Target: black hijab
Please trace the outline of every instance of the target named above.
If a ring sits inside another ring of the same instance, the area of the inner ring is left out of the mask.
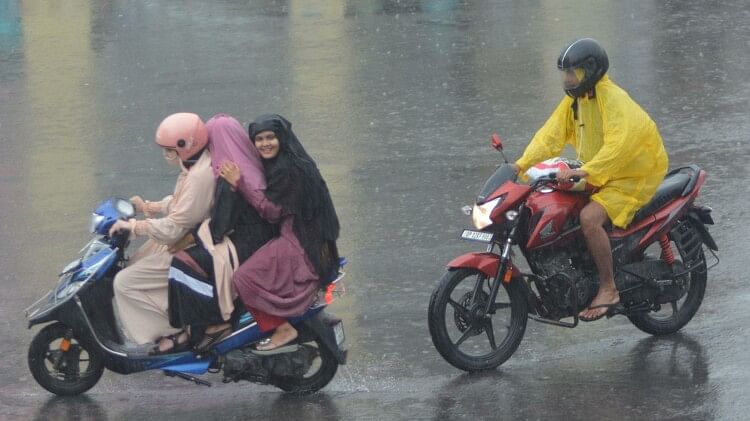
[[[279,142],[279,153],[275,158],[263,161],[267,183],[266,196],[273,202],[294,215],[293,229],[322,282],[337,268],[339,258],[336,245],[336,241],[339,235],[339,223],[329,191],[314,161],[307,153],[292,130],[291,123],[280,115],[262,115],[249,125],[249,135],[253,144],[256,135],[264,131],[274,131]]]

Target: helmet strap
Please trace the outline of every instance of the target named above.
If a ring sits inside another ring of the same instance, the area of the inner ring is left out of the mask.
[[[186,160],[182,161],[184,166],[188,169],[194,165],[200,158],[203,152],[206,148],[204,147],[199,151],[195,154]]]
[[[596,97],[596,86],[594,85],[587,93],[588,98],[591,99]]]

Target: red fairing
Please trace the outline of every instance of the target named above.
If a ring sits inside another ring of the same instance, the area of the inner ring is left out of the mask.
[[[490,215],[491,220],[496,223],[504,221],[506,211],[517,208],[521,201],[525,200],[531,190],[531,187],[525,185],[517,184],[511,181],[507,181],[494,192],[487,201],[504,195],[505,197],[502,203],[494,209]]]
[[[538,221],[532,228],[526,248],[531,249],[554,242],[560,239],[560,235],[566,227],[579,225],[577,224],[567,224],[568,220],[577,218],[581,210],[589,202],[589,196],[581,193],[574,193],[559,191],[554,191],[547,193],[535,192],[530,195],[526,204],[530,211],[530,221],[536,220],[535,215],[542,214],[538,217]]]

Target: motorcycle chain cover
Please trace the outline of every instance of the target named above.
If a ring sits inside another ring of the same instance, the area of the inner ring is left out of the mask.
[[[679,285],[675,285],[672,268],[665,262],[659,259],[649,259],[643,261],[630,264],[620,267],[615,276],[616,283],[620,296],[620,300],[626,307],[631,307],[646,302],[664,302],[660,297],[664,292],[670,299],[676,292],[679,293]]]

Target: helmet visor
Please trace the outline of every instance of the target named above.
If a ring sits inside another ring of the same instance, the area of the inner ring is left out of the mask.
[[[563,86],[566,91],[575,89],[579,87],[585,77],[585,72],[583,68],[570,68],[561,70],[561,75]]]

